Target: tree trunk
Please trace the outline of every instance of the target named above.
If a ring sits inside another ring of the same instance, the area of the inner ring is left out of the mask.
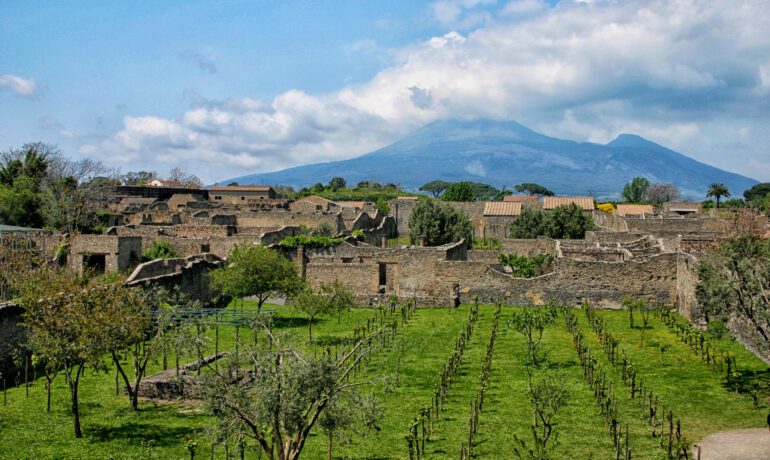
[[[309,319],[308,325],[309,337],[309,341],[313,342],[312,341],[312,326],[313,316],[310,316]]]
[[[79,416],[79,408],[78,393],[79,381],[84,365],[82,362],[77,365],[74,380],[71,374],[72,369],[69,369],[67,373],[67,378],[71,393],[71,407],[73,418],[75,438],[82,438],[82,434]]]
[[[333,438],[333,434],[331,431],[329,434],[328,444],[327,459],[328,460],[332,460],[332,456]]]
[[[47,412],[50,412],[51,408],[51,389],[52,379],[46,373],[46,380],[47,400]]]

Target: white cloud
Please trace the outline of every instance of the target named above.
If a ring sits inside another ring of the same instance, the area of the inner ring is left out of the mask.
[[[125,153],[139,161],[200,166],[200,176],[209,179],[277,169],[298,164],[347,158],[371,151],[435,119],[481,117],[516,120],[546,133],[581,140],[605,142],[621,132],[634,132],[725,168],[743,167],[722,152],[727,148],[742,161],[768,154],[770,135],[759,135],[770,123],[770,94],[768,90],[770,53],[770,20],[764,1],[703,0],[671,0],[615,2],[563,2],[552,8],[533,0],[522,0],[505,5],[499,17],[468,33],[451,32],[393,51],[393,63],[364,84],[348,86],[330,94],[312,95],[296,89],[278,95],[270,102],[241,98],[213,102],[191,93],[192,108],[174,119],[149,116],[124,118],[124,128],[94,149],[109,155]],[[477,0],[447,1],[433,3],[435,17],[449,24],[463,22],[463,17],[490,2]],[[749,128],[757,145],[741,136]]]
[[[16,75],[8,74],[0,75],[0,88],[8,88],[19,96],[29,98],[37,95],[39,88],[35,79],[33,78],[26,79]]]

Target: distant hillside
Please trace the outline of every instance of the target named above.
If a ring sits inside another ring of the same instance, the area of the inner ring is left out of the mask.
[[[484,182],[499,188],[505,186],[510,189],[517,184],[527,182],[539,183],[562,195],[581,195],[592,194],[598,198],[618,196],[624,184],[634,177],[643,176],[654,182],[668,182],[676,184],[685,196],[702,199],[709,184],[716,182],[725,183],[734,196],[740,196],[744,190],[756,184],[756,180],[707,165],[635,135],[623,134],[607,144],[581,143],[553,138],[535,132],[515,122],[483,120],[469,121],[448,120],[435,122],[388,146],[353,159],[295,167],[272,173],[255,174],[224,180],[219,183],[290,185],[299,188],[320,182],[325,183],[334,176],[343,176],[350,185],[369,178],[383,183],[395,182],[413,191],[431,180]]]

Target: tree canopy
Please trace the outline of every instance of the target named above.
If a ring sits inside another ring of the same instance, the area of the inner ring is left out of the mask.
[[[458,182],[449,184],[444,192],[443,197],[444,200],[449,201],[466,202],[475,201],[477,196],[475,188],[471,182]]]
[[[760,183],[755,185],[743,192],[744,199],[748,203],[756,200],[765,198],[770,192],[770,181],[765,183]]]
[[[420,187],[419,190],[422,191],[430,192],[433,196],[435,198],[439,197],[450,184],[449,182],[439,180],[435,180],[427,183]]]
[[[212,286],[224,294],[237,298],[256,296],[259,310],[267,299],[276,295],[291,295],[300,287],[301,282],[291,261],[279,253],[263,246],[244,243],[234,245],[227,259],[227,265],[211,272]]]
[[[447,204],[428,199],[421,199],[413,209],[409,218],[410,238],[411,244],[417,244],[423,237],[426,245],[435,246],[459,241],[464,238],[467,243],[472,240],[472,228],[470,220],[464,212],[453,208]]]
[[[520,193],[526,193],[530,195],[554,196],[554,194],[551,190],[541,185],[534,183],[522,183],[514,187],[515,190]]]
[[[520,216],[516,217],[511,224],[511,237],[529,239],[544,236],[559,239],[584,239],[586,231],[593,230],[594,224],[591,215],[586,213],[575,204],[561,205],[551,211],[547,212],[537,208],[527,207],[523,208]]]
[[[706,196],[715,198],[716,202],[716,207],[719,208],[720,206],[720,200],[723,196],[729,198],[731,195],[728,188],[725,184],[721,183],[712,183],[708,188]]]
[[[648,190],[650,183],[648,179],[641,177],[635,177],[630,182],[625,185],[621,194],[624,200],[629,203],[638,203],[642,202],[646,199]]]

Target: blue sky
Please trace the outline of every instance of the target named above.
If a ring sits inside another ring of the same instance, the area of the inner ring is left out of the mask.
[[[435,119],[485,117],[516,120],[546,134],[577,140],[607,142],[623,131],[636,133],[714,165],[770,181],[770,18],[765,1],[711,0],[630,1],[450,0],[428,1],[264,1],[176,2],[0,1],[0,150],[39,140],[58,144],[69,156],[95,158],[121,170],[152,169],[163,174],[177,165],[207,181],[312,162],[349,158],[381,147]]]

